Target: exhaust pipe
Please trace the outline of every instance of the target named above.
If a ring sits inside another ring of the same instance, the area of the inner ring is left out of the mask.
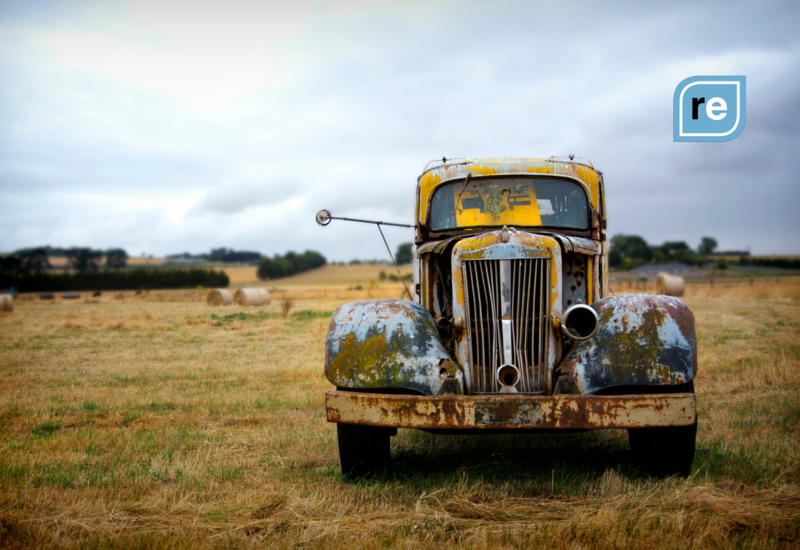
[[[599,319],[597,314],[593,308],[584,304],[575,304],[567,309],[562,318],[561,325],[563,331],[566,336],[575,340],[586,340],[594,335],[599,325]]]
[[[496,371],[496,377],[499,384],[504,387],[513,388],[519,382],[520,374],[518,368],[511,364],[504,364]]]

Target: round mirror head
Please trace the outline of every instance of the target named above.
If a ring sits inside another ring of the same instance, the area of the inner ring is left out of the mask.
[[[316,216],[316,222],[321,226],[325,226],[329,224],[331,220],[331,213],[327,210],[323,209],[318,212]]]

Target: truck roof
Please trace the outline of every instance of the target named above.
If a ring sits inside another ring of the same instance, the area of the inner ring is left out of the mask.
[[[426,224],[431,197],[436,188],[450,181],[464,179],[469,173],[474,177],[518,175],[531,176],[551,176],[568,178],[582,182],[587,189],[592,206],[605,216],[605,211],[602,184],[602,174],[593,167],[590,162],[582,159],[568,159],[561,157],[552,157],[548,158],[493,158],[468,160],[462,159],[444,160],[441,163],[427,167],[418,180],[418,196],[419,200],[417,223]]]

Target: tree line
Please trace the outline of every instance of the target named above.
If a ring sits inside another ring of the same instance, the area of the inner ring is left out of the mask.
[[[610,240],[609,264],[611,268],[628,270],[645,264],[660,263],[680,263],[688,265],[705,265],[718,246],[717,241],[712,237],[703,237],[696,250],[683,241],[669,241],[657,246],[648,244],[645,239],[637,235],[616,234]]]
[[[403,243],[398,246],[394,255],[394,258],[398,265],[410,265],[413,261],[413,256],[412,249],[413,243],[409,242],[407,243]],[[367,260],[357,259],[353,259],[348,262],[331,262],[332,265],[384,265],[389,263],[389,259],[371,259]]]
[[[261,260],[263,256],[260,252],[252,251],[237,251],[231,248],[221,247],[219,248],[212,248],[209,253],[191,254],[188,252],[167,255],[166,257],[170,259],[187,259],[204,260],[213,262],[234,263],[247,263]]]
[[[323,255],[315,251],[308,250],[301,254],[291,251],[281,256],[276,254],[273,258],[265,257],[259,263],[257,271],[257,275],[261,280],[279,278],[297,274],[326,265],[327,261]]]
[[[800,269],[800,259],[794,258],[795,259],[785,258],[755,258],[741,256],[738,264],[744,266],[767,267],[793,269]]]
[[[0,258],[0,271],[10,272],[41,271],[52,268],[49,257],[66,257],[72,268],[79,271],[92,271],[100,269],[101,265],[107,269],[121,269],[126,267],[129,256],[125,250],[120,248],[114,248],[103,251],[85,247],[59,248],[45,247],[40,247],[21,249]]]
[[[0,288],[16,287],[19,292],[49,292],[74,291],[164,289],[193,288],[198,286],[213,287],[227,287],[230,281],[228,276],[224,271],[201,268],[145,268],[137,269],[81,271],[58,273],[44,271],[10,272],[0,273]]]

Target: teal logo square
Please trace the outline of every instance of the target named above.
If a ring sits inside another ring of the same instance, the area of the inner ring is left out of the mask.
[[[729,141],[735,139],[744,129],[746,117],[746,76],[695,76],[683,80],[676,88],[673,101],[673,138],[675,142]]]

